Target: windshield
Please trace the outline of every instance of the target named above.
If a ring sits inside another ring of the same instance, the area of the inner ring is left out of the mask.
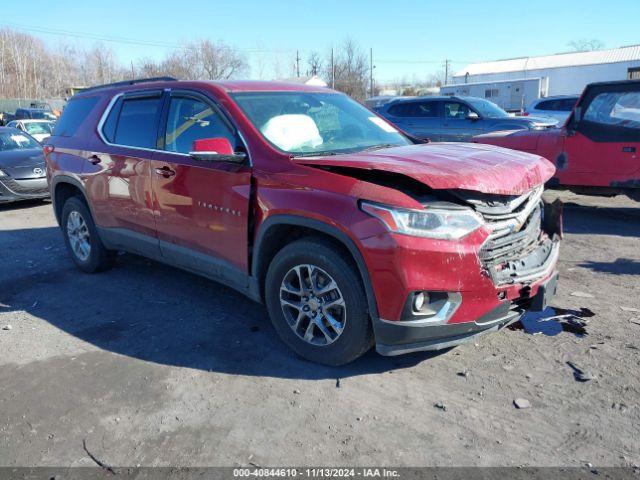
[[[17,130],[13,131],[0,131],[0,151],[4,151],[26,149],[32,149],[41,148],[41,146],[33,139]]]
[[[412,143],[394,127],[345,95],[328,93],[286,92],[253,92],[249,93],[238,93],[232,96],[252,123],[261,133],[266,140],[281,150],[296,155],[329,155],[339,153],[353,152],[378,147],[407,145]]]
[[[468,103],[475,109],[477,110],[482,117],[489,118],[502,118],[509,117],[509,114],[495,104],[489,101],[479,98],[467,98]]]
[[[50,135],[52,131],[52,124],[48,122],[26,122],[23,124],[27,133],[31,135],[46,134]]]

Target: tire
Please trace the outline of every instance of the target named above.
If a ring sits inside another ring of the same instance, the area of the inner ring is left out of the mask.
[[[369,350],[373,344],[373,335],[364,288],[359,274],[347,257],[331,242],[312,237],[298,240],[280,250],[269,265],[265,281],[265,302],[272,322],[281,339],[295,352],[306,359],[326,365],[337,366],[351,362]],[[314,287],[310,287],[309,277],[313,277]],[[304,278],[302,286],[300,278]]]
[[[61,217],[61,226],[66,247],[71,257],[78,268],[85,273],[95,273],[107,270],[114,265],[117,252],[105,248],[99,236],[90,212],[85,202],[77,197],[71,197],[64,204]],[[82,240],[79,246],[78,236],[88,244],[88,251]]]

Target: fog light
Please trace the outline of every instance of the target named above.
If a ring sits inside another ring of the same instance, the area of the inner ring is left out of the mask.
[[[416,294],[415,294],[413,303],[414,311],[419,313],[422,309],[425,303],[425,301],[428,301],[428,296],[427,294],[426,296],[424,292],[420,292]]]

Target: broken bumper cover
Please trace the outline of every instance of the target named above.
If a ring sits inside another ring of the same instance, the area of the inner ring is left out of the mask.
[[[471,341],[484,334],[497,331],[518,320],[525,313],[524,309],[513,307],[508,301],[474,322],[454,323],[435,325],[421,324],[407,325],[407,322],[396,322],[381,320],[374,320],[374,327],[376,338],[376,351],[382,355],[392,356],[421,351],[430,351],[450,348]]]

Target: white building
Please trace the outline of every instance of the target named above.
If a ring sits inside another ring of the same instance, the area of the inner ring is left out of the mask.
[[[566,53],[534,57],[526,57],[470,64],[452,77],[452,84],[487,84],[499,82],[506,84],[527,79],[539,79],[544,87],[540,89],[542,96],[549,96],[575,94],[580,94],[586,85],[593,82],[632,79],[640,79],[640,44],[614,49]],[[529,97],[528,101],[535,100]]]

